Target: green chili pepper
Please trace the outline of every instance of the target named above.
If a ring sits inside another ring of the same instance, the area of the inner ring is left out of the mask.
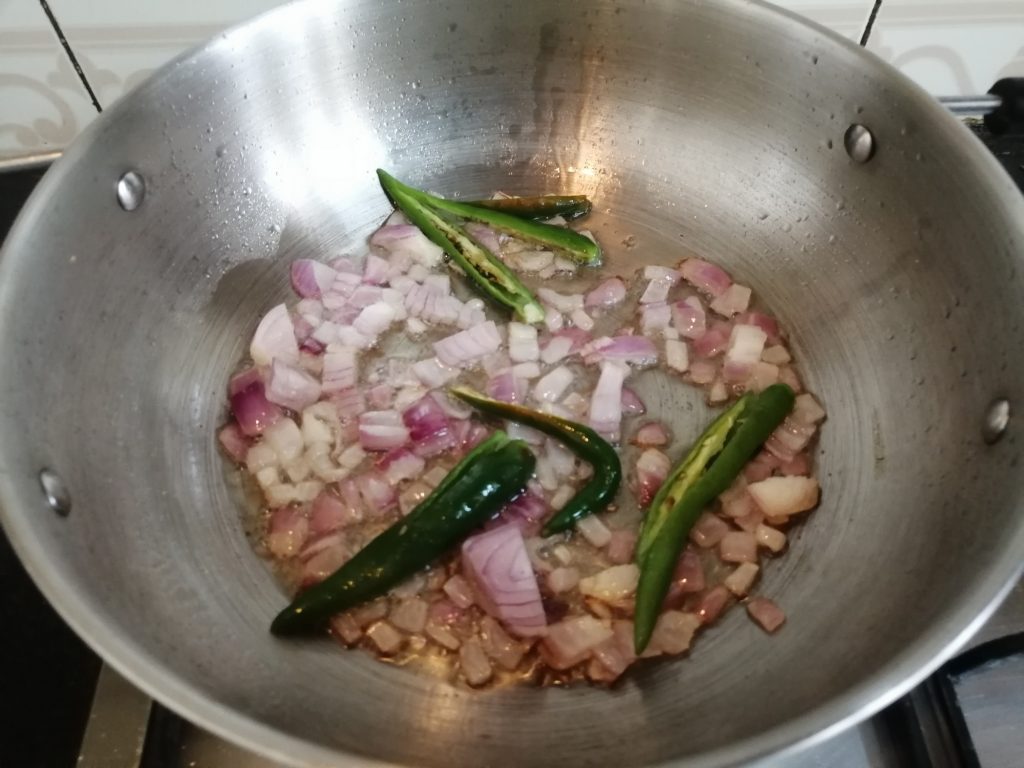
[[[529,242],[562,252],[570,258],[583,264],[599,265],[601,257],[601,249],[595,242],[573,230],[523,219],[511,214],[434,196],[404,184],[378,168],[377,173],[384,188],[393,199],[396,192],[400,192],[427,208],[485,224],[495,229]]]
[[[691,529],[703,510],[731,485],[748,461],[793,408],[794,392],[786,384],[774,384],[756,395],[748,393],[723,413],[708,427],[688,454],[661,486],[646,514],[637,547],[636,561],[640,569],[640,578],[636,595],[634,641],[636,652],[641,653],[648,644],[670,584],[672,573]]]
[[[404,191],[409,189],[383,171],[378,171],[382,186],[398,208],[432,241],[446,252],[462,269],[474,285],[483,291],[490,298],[514,311],[523,322],[536,323],[544,318],[544,310],[533,295],[508,267],[483,246],[470,237],[460,226],[442,217],[427,207],[420,200]]]
[[[560,510],[543,526],[542,535],[549,536],[570,528],[577,520],[605,508],[614,498],[620,485],[622,473],[620,460],[614,448],[589,427],[563,418],[488,398],[466,387],[453,387],[450,392],[483,412],[530,426],[552,437],[567,446],[575,455],[591,464],[593,471],[590,481]]]
[[[591,201],[584,195],[564,196],[560,194],[534,197],[512,197],[467,201],[466,205],[485,208],[502,212],[521,218],[540,220],[545,220],[560,216],[569,221],[579,218],[589,213],[592,208]]]
[[[437,488],[409,514],[379,535],[324,581],[303,592],[273,620],[271,632],[278,635],[293,635],[311,632],[321,628],[332,615],[379,596],[429,564],[490,517],[523,490],[534,469],[536,459],[523,441],[510,439],[504,432],[498,431],[474,449],[451,471]]]

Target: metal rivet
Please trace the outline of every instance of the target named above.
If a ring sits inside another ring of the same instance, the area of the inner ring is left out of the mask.
[[[1010,417],[1010,405],[1007,399],[1000,398],[993,401],[987,409],[982,429],[982,437],[986,444],[993,444],[1001,438],[1007,428]]]
[[[116,195],[119,205],[126,211],[133,211],[141,205],[145,195],[145,181],[136,171],[128,171],[120,177],[116,185]]]
[[[49,469],[43,469],[39,474],[39,481],[47,502],[51,509],[61,516],[67,516],[71,509],[71,499],[63,480],[56,473]]]
[[[872,158],[875,151],[875,142],[872,132],[862,124],[853,124],[847,130],[844,136],[844,143],[847,153],[851,159],[858,163],[865,163]]]

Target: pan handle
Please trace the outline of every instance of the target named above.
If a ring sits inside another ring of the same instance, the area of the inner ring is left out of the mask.
[[[1024,78],[1004,78],[995,83],[986,95],[968,96],[939,97],[939,101],[958,117],[984,117],[985,126],[992,133],[997,135],[1011,132],[1024,134]]]

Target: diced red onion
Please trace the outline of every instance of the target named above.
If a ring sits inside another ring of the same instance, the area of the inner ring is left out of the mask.
[[[568,355],[573,345],[573,340],[564,336],[555,336],[548,341],[540,353],[541,361],[546,364],[553,364],[559,362]]]
[[[517,518],[533,522],[538,522],[544,519],[549,512],[548,504],[542,497],[526,491],[513,501],[506,505],[502,512],[502,516],[508,521]]]
[[[372,285],[383,285],[387,280],[390,265],[387,261],[374,254],[369,254],[366,258],[364,265],[363,278],[363,282]]]
[[[636,487],[635,491],[639,505],[643,508],[648,506],[665,480],[671,467],[671,460],[662,452],[654,448],[649,448],[643,452],[637,461],[636,468]]]
[[[731,531],[724,535],[719,545],[719,556],[723,561],[738,563],[743,562],[756,563],[758,558],[756,542],[753,534],[745,531]]]
[[[459,667],[468,684],[472,686],[482,685],[490,679],[493,673],[490,663],[478,640],[470,637],[459,649]]]
[[[727,273],[717,266],[696,258],[692,258],[684,261],[681,265],[679,271],[684,279],[699,290],[715,297],[722,295],[733,282]]]
[[[500,257],[501,253],[501,245],[497,233],[493,230],[485,225],[475,222],[468,222],[465,226],[465,230],[470,237],[492,253]]]
[[[706,332],[706,315],[698,297],[691,297],[685,300],[672,305],[673,325],[680,335],[693,340],[700,338]]]
[[[564,325],[564,316],[560,312],[550,307],[545,308],[544,324],[546,329],[550,332],[556,332],[562,329]]]
[[[308,259],[298,259],[291,264],[291,282],[294,290],[302,298],[318,298],[331,289],[336,277],[336,270],[324,263]]]
[[[349,388],[332,393],[330,397],[330,402],[334,404],[340,417],[348,419],[354,418],[365,410],[365,403],[362,391],[356,388]]]
[[[233,460],[238,463],[244,463],[250,445],[249,441],[237,423],[232,422],[221,429],[218,434],[218,439],[226,454]]]
[[[625,415],[643,415],[646,411],[646,406],[636,393],[630,387],[622,387],[621,402],[622,413]]]
[[[727,605],[731,598],[731,594],[726,587],[719,585],[704,593],[697,605],[695,611],[702,624],[711,624],[718,618]]]
[[[322,388],[324,393],[334,393],[350,389],[356,386],[358,378],[356,363],[356,351],[350,347],[336,346],[329,346],[323,357]]]
[[[825,418],[826,413],[817,402],[812,394],[807,393],[796,396],[792,417],[797,422],[809,426],[817,424]]]
[[[543,635],[547,624],[538,586],[520,529],[515,524],[507,524],[467,539],[462,545],[462,561],[480,596],[484,610],[502,623],[514,634],[524,637]]]
[[[575,588],[580,580],[580,575],[577,569],[568,567],[558,567],[546,575],[546,582],[550,591],[555,594],[561,594],[569,591]]]
[[[723,371],[724,376],[727,381],[741,381],[746,378],[755,364],[759,362],[767,338],[765,332],[757,326],[737,324],[733,326],[725,356]]]
[[[451,601],[443,598],[432,603],[430,606],[428,614],[428,624],[432,623],[443,626],[448,625],[456,621],[464,615],[464,609],[460,608]]]
[[[402,419],[409,432],[415,454],[425,458],[436,455],[450,449],[456,445],[449,418],[433,397],[427,394],[403,412]]]
[[[666,365],[670,368],[678,372],[684,372],[688,369],[689,363],[689,357],[686,343],[680,340],[671,339],[667,339],[665,343],[665,355]]]
[[[386,330],[396,318],[395,309],[385,301],[378,301],[364,308],[353,322],[352,326],[359,333],[370,338],[375,338]]]
[[[650,422],[640,427],[630,442],[642,448],[651,447],[660,447],[668,444],[669,438],[667,428],[660,422]]]
[[[667,270],[668,275],[649,278],[648,284],[640,298],[639,302],[641,305],[661,303],[666,301],[671,290],[677,281],[679,276],[674,270]]]
[[[614,636],[613,630],[605,623],[588,614],[567,619],[549,626],[547,634],[541,644],[541,650],[545,659],[553,668],[561,670],[568,669],[585,660],[593,649]]]
[[[575,377],[571,370],[563,366],[558,366],[538,380],[533,390],[534,398],[541,402],[553,403],[558,401],[572,383]]]
[[[416,378],[426,386],[432,388],[439,387],[458,376],[458,369],[445,365],[435,357],[417,362],[412,365],[412,371]]]
[[[427,238],[417,227],[407,224],[397,224],[383,226],[370,237],[370,244],[383,248],[394,256],[406,255],[419,264],[431,268],[437,266],[441,261],[443,254],[443,250]]]
[[[510,322],[507,327],[508,333],[508,352],[510,359],[514,362],[523,362],[537,360],[539,356],[539,348],[537,340],[537,329],[532,326],[515,322]]]
[[[678,560],[672,578],[673,586],[681,593],[701,592],[705,587],[705,577],[702,563],[698,554],[691,548],[687,546]]]
[[[780,471],[783,476],[802,476],[809,475],[811,470],[811,461],[810,456],[806,453],[800,453],[793,460],[783,463],[780,467]]]
[[[229,397],[233,396],[248,388],[255,383],[262,383],[263,380],[260,371],[254,367],[249,367],[236,374],[230,379],[228,389]]]
[[[609,561],[615,564],[624,564],[629,563],[632,559],[634,554],[637,537],[635,532],[627,530],[620,530],[612,531],[611,539],[607,547],[606,553]]]
[[[751,288],[735,283],[710,303],[710,308],[722,316],[731,317],[745,311],[748,307],[751,295]]]
[[[620,277],[612,277],[601,283],[595,288],[586,294],[584,304],[585,308],[609,308],[622,302],[626,295],[626,286]]]
[[[269,530],[266,540],[267,546],[272,555],[276,557],[290,557],[298,554],[302,547],[309,533],[309,523],[301,508],[296,506],[288,506],[273,510],[270,516],[269,525]]]
[[[527,391],[527,380],[516,377],[510,369],[489,379],[486,384],[485,388],[487,395],[493,399],[508,403],[524,403]]]
[[[699,359],[691,362],[689,368],[689,375],[690,379],[694,384],[703,385],[712,383],[716,378],[718,367],[715,363],[709,360]]]
[[[541,302],[563,313],[570,314],[576,310],[582,310],[584,306],[584,297],[580,294],[561,294],[553,290],[541,286],[537,291],[537,295]]]
[[[778,553],[786,546],[787,538],[786,534],[773,527],[765,525],[762,523],[756,526],[754,530],[754,535],[758,545],[765,547],[774,553]]]
[[[384,383],[373,385],[368,389],[366,395],[366,399],[368,407],[374,410],[386,410],[390,408],[394,399],[394,389],[390,384]]]
[[[783,422],[769,437],[765,444],[765,448],[783,462],[794,460],[795,456],[806,448],[817,429],[812,425],[808,426],[797,422],[792,415],[786,417]]]
[[[363,502],[363,506],[371,515],[380,516],[397,505],[397,497],[393,489],[381,473],[374,471],[364,473],[355,479],[359,494]]]
[[[475,600],[475,594],[471,585],[463,576],[456,574],[448,579],[444,584],[442,589],[454,605],[461,609],[465,609],[474,604]]]
[[[776,344],[779,340],[779,329],[777,321],[772,317],[763,313],[754,311],[744,312],[736,317],[735,322],[750,325],[754,325],[762,329],[765,333],[770,344]],[[781,361],[782,362],[788,362],[788,359]]]
[[[773,633],[784,623],[786,618],[784,612],[771,600],[761,597],[750,598],[747,604],[747,610],[752,619],[768,633]]]
[[[396,410],[371,411],[360,414],[359,419],[359,443],[365,449],[371,451],[387,451],[404,446],[409,441],[410,431],[403,422],[402,417]]]
[[[265,389],[266,400],[296,411],[299,411],[318,401],[321,393],[321,386],[319,382],[303,370],[280,359],[274,359]]]
[[[362,309],[378,302],[382,301],[383,291],[379,286],[365,284],[361,284],[355,288],[346,303],[350,306]]]
[[[626,363],[640,367],[656,364],[658,357],[657,348],[652,340],[644,336],[628,335],[621,335],[614,337],[602,337],[594,340],[581,349],[581,353],[588,364],[604,360]]]
[[[802,384],[794,369],[787,365],[780,367],[779,378],[780,382],[787,384],[796,394],[802,392]]]
[[[576,309],[570,313],[570,319],[578,329],[589,332],[594,328],[594,320],[582,309]]]
[[[663,303],[649,304],[642,307],[641,312],[641,326],[645,334],[650,334],[654,332],[663,330],[670,325],[672,318],[672,311],[670,305]]]
[[[756,482],[764,479],[770,476],[774,469],[778,468],[781,464],[780,460],[768,451],[762,451],[744,467],[743,476],[749,482]]]
[[[769,520],[786,517],[812,509],[818,503],[819,487],[816,479],[802,476],[791,476],[789,477],[771,477],[749,484],[748,492]]]
[[[423,459],[405,448],[398,448],[390,451],[377,462],[377,467],[384,475],[392,486],[397,486],[402,480],[408,480],[418,477],[426,467]]]
[[[591,400],[589,415],[590,425],[604,436],[613,440],[618,440],[622,413],[623,383],[628,370],[623,364],[605,361],[601,365],[601,373]]]
[[[706,548],[717,545],[730,530],[729,525],[714,514],[705,512],[699,518],[691,530],[690,539],[700,546]]]
[[[250,355],[256,365],[269,366],[274,358],[278,358],[290,363],[297,363],[299,359],[299,349],[292,320],[285,304],[279,304],[267,312],[256,328],[250,346]]]
[[[492,320],[477,326],[460,332],[435,342],[433,347],[439,360],[447,365],[459,367],[495,351],[501,346],[502,338]]]
[[[281,409],[266,399],[264,384],[260,381],[256,380],[230,397],[230,408],[243,435],[251,437],[260,434],[266,429],[278,421],[282,415]]]
[[[342,499],[337,495],[327,490],[323,490],[313,502],[309,520],[311,532],[315,535],[319,535],[331,532],[359,521],[361,510],[352,508]]]

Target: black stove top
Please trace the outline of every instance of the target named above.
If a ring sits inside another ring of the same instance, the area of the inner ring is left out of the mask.
[[[1022,768],[1024,760],[1024,582],[972,642],[972,647],[942,668],[923,685],[868,722],[796,758],[779,761],[775,765],[838,768],[858,766],[975,766],[987,768]],[[111,673],[100,674],[102,663],[55,614],[28,576],[0,532],[0,658],[4,669],[0,684],[0,766],[16,768],[70,768],[78,763],[88,721],[101,722],[102,697],[112,689],[132,691],[125,683],[111,682]],[[147,701],[138,727],[123,746],[103,754],[122,756],[115,765],[136,768],[272,766],[268,763],[217,740],[155,704],[150,711]],[[0,237],[4,236],[43,170],[0,172]],[[993,136],[979,122],[970,126],[1024,191],[1024,134]],[[112,763],[82,753],[81,766],[114,768]],[[115,707],[109,709],[122,727],[126,717]]]

